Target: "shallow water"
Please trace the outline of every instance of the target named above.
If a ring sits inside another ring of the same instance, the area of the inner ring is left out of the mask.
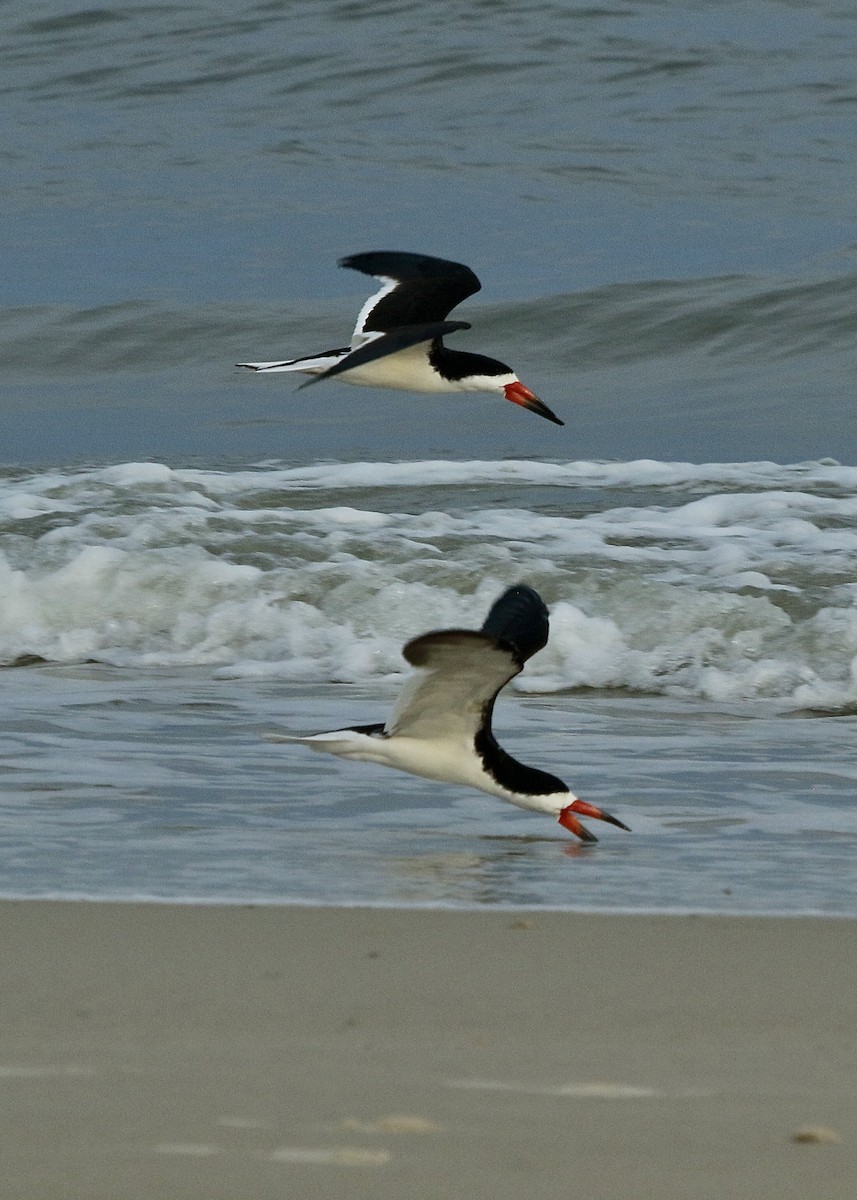
[[[148,463],[6,474],[0,496],[6,519],[0,645],[9,668],[0,677],[11,721],[3,742],[3,890],[16,894],[66,894],[353,903],[498,904],[745,911],[857,913],[854,722],[857,632],[852,468],[828,465],[502,462],[269,464],[216,471]],[[581,848],[548,818],[523,813],[485,796],[267,741],[265,732],[305,733],[385,718],[403,677],[402,642],[433,627],[477,627],[502,587],[522,579],[537,585],[551,605],[551,639],[497,706],[497,734],[520,758],[558,774],[576,791],[630,824],[631,835],[606,827],[596,848]]]
[[[857,866],[854,796],[857,764],[852,718],[773,717],[756,708],[730,715],[699,703],[605,695],[561,696],[500,703],[496,728],[510,750],[559,772],[585,797],[620,816],[633,832],[604,827],[596,846],[581,847],[548,818],[522,812],[491,798],[369,766],[322,758],[303,748],[266,742],[265,731],[331,727],[385,715],[390,697],[385,689],[218,680],[187,670],[137,674],[93,666],[7,672],[0,678],[7,703],[18,713],[3,738],[1,818],[4,894],[319,903],[479,906],[511,905],[587,909],[856,914]]]

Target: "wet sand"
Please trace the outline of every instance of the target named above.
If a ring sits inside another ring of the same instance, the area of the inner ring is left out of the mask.
[[[830,1200],[857,1196],[857,922],[837,920],[226,907],[9,901],[0,903],[2,1148],[1,1196],[16,1200],[114,1200],[118,1196],[192,1200],[342,1197],[387,1200],[600,1198]],[[796,1142],[792,1135],[806,1126],[821,1127],[820,1141]]]

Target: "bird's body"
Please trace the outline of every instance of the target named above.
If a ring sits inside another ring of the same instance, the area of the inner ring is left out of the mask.
[[[498,746],[490,725],[496,694],[523,668],[524,662],[547,643],[549,613],[536,591],[521,584],[506,591],[493,606],[480,631],[444,630],[426,634],[407,643],[402,653],[416,671],[405,684],[388,722],[362,725],[301,738],[276,739],[301,742],[315,750],[350,759],[373,762],[435,780],[472,787],[529,810],[555,815],[563,826],[586,842],[597,840],[577,819],[578,814],[600,819],[626,829],[617,819],[578,798],[556,775],[520,763]]]
[[[382,251],[355,255],[341,259],[339,264],[377,278],[383,286],[362,305],[349,346],[290,360],[237,364],[256,371],[300,373],[312,376],[302,387],[322,379],[342,376],[342,381],[359,385],[431,393],[482,391],[499,393],[507,399],[561,426],[563,422],[503,363],[483,355],[449,349],[442,341],[444,335],[471,327],[465,322],[446,320],[452,308],[482,287],[476,275],[463,264],[419,254]]]

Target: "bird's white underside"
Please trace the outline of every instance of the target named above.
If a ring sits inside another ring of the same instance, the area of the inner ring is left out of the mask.
[[[437,781],[471,787],[496,796],[524,809],[558,816],[562,809],[574,801],[577,797],[568,790],[545,795],[522,795],[503,788],[485,771],[481,761],[474,752],[472,742],[468,744],[401,736],[373,736],[353,730],[341,730],[295,739],[315,750],[351,760],[371,762]]]
[[[422,342],[341,373],[334,378],[339,381],[360,386],[381,387],[430,393],[458,393],[465,391],[502,393],[508,384],[517,382],[517,377],[512,372],[501,375],[473,375],[461,380],[445,380],[431,365],[427,352],[428,342]],[[341,356],[322,355],[286,362],[264,362],[241,364],[245,366],[270,373],[287,372],[315,375],[323,373],[341,360]],[[371,339],[365,337],[360,340],[361,346]]]

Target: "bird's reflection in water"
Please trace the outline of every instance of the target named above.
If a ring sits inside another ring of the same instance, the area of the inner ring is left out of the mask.
[[[442,851],[393,857],[388,860],[390,868],[396,875],[402,899],[406,902],[417,899],[424,900],[430,882],[434,903],[442,904],[528,906],[544,904],[546,877],[554,874],[567,858],[582,860],[592,859],[598,851],[584,844],[561,841],[557,838],[528,835],[519,837],[483,836],[479,838],[479,851]]]

